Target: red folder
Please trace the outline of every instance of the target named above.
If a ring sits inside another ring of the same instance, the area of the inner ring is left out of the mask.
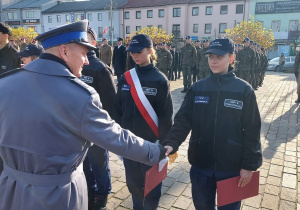
[[[166,163],[162,170],[159,173],[158,169],[159,163],[157,163],[157,164],[150,168],[146,173],[145,178],[145,182],[144,197],[150,192],[159,184],[166,178],[167,174],[167,169],[168,163]]]
[[[240,176],[224,180],[217,182],[217,195],[218,207],[232,203],[251,197],[258,195],[259,191],[259,171],[253,173],[251,181],[245,186],[243,187],[238,187],[238,182],[240,178]]]

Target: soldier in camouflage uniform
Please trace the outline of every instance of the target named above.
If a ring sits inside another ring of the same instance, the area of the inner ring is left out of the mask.
[[[259,48],[260,50],[260,48],[258,44],[256,42],[254,45],[254,49],[256,60],[256,65],[255,65],[253,81],[252,85],[253,89],[257,90],[258,88],[258,83],[260,75],[261,67],[261,56]]]
[[[197,67],[199,70],[198,79],[202,79],[208,76],[209,76],[210,68],[208,62],[208,57],[205,55],[203,54],[207,51],[209,44],[210,44],[208,40],[204,40],[203,43],[203,47],[199,52],[199,56],[197,53]]]
[[[268,60],[265,49],[263,48],[261,48],[262,62],[261,64],[262,68],[261,77],[259,83],[260,88],[262,86],[265,75],[266,69],[267,71],[268,64]]]
[[[299,76],[300,70],[300,51],[299,51],[296,56],[295,59],[294,67],[294,71],[297,83],[297,93],[298,97],[296,101],[294,102],[296,103],[300,103],[300,80],[299,82],[300,78]]]
[[[238,74],[240,78],[246,81],[251,84],[251,80],[252,72],[255,66],[255,54],[253,49],[251,48],[250,47],[250,40],[249,38],[245,38],[244,41],[244,49],[240,50],[236,58],[237,64]]]
[[[198,76],[199,76],[199,71],[200,73],[198,62],[199,64],[200,59],[199,54],[200,56],[201,46],[201,41],[199,40],[198,39],[195,43],[195,47],[197,52],[196,63],[194,67],[193,68],[193,83],[194,83],[200,79]]]
[[[251,39],[250,43],[250,47],[254,52],[254,64],[252,68],[251,75],[250,83],[254,89],[255,74],[255,72],[257,65],[257,61],[258,63],[257,59],[258,61],[257,54],[255,52],[255,41],[254,43]]]
[[[157,65],[156,65],[159,70],[165,74],[168,79],[169,77],[169,72],[171,71],[172,61],[173,59],[171,54],[169,50],[166,49],[166,44],[164,41],[161,46],[162,46],[158,53],[158,60]]]
[[[187,92],[191,84],[191,81],[192,67],[195,66],[196,62],[196,58],[197,54],[196,49],[191,43],[191,38],[192,37],[188,36],[186,38],[186,44],[185,46],[181,48],[181,52],[180,56],[182,71],[183,75],[183,79],[184,89],[180,92]]]

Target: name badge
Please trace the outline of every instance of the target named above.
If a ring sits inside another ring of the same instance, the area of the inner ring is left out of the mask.
[[[143,91],[145,95],[149,95],[156,96],[157,92],[157,89],[155,88],[142,87]]]
[[[130,91],[130,85],[124,84],[122,85],[122,89],[120,90],[125,91]]]
[[[243,102],[241,101],[230,99],[225,99],[224,104],[225,107],[237,109],[241,110],[243,107]]]
[[[207,96],[195,96],[194,101],[194,103],[204,104],[208,104],[209,102],[209,97]]]
[[[82,75],[80,79],[82,79],[80,80],[86,83],[90,83],[88,84],[93,83],[93,77],[87,76]]]

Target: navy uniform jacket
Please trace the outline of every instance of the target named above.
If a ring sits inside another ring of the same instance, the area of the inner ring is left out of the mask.
[[[21,60],[19,56],[15,53],[19,52],[8,43],[5,47],[0,50],[0,74],[10,70],[12,69],[19,68],[21,64]]]
[[[114,70],[114,71],[116,75],[120,75],[124,74],[125,70],[127,55],[128,54],[124,51],[126,50],[125,46],[121,45],[120,47],[116,46],[114,47],[113,54],[113,59],[112,63]]]
[[[191,86],[181,106],[175,117],[173,126],[163,144],[172,146],[175,152],[184,140],[192,129],[191,138],[189,143],[188,158],[190,164],[201,169],[215,170],[221,172],[237,172],[243,169],[255,171],[262,165],[262,158],[260,137],[261,121],[254,91],[248,83],[236,77],[231,70],[229,73],[220,75],[211,73],[210,76],[198,81]]]
[[[111,105],[114,104],[114,100],[116,93],[116,88],[113,77],[111,69],[96,57],[96,53],[92,50],[88,52],[87,56],[89,61],[89,65],[85,65],[83,68],[81,80],[91,86],[96,90],[100,97],[100,100],[102,104],[104,110],[106,110],[109,114],[112,119],[114,116],[114,106]]]
[[[0,79],[0,89],[5,91],[0,91],[0,155],[4,163],[4,169],[0,177],[0,210],[29,209],[50,209],[60,210],[73,209],[84,210],[88,208],[86,180],[82,170],[82,161],[91,142],[124,157],[151,165],[158,162],[160,153],[159,147],[134,135],[129,131],[123,129],[108,116],[107,112],[103,110],[98,95],[95,90],[87,85],[69,71],[65,63],[55,56],[46,53],[47,60],[43,53],[40,58],[26,65],[23,70]]]

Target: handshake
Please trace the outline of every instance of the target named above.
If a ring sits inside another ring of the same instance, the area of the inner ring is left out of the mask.
[[[160,161],[168,156],[169,156],[169,155],[173,150],[174,149],[170,146],[164,146],[160,144],[159,145],[159,140],[156,140],[155,144],[157,144],[160,150],[160,154],[159,161]]]

